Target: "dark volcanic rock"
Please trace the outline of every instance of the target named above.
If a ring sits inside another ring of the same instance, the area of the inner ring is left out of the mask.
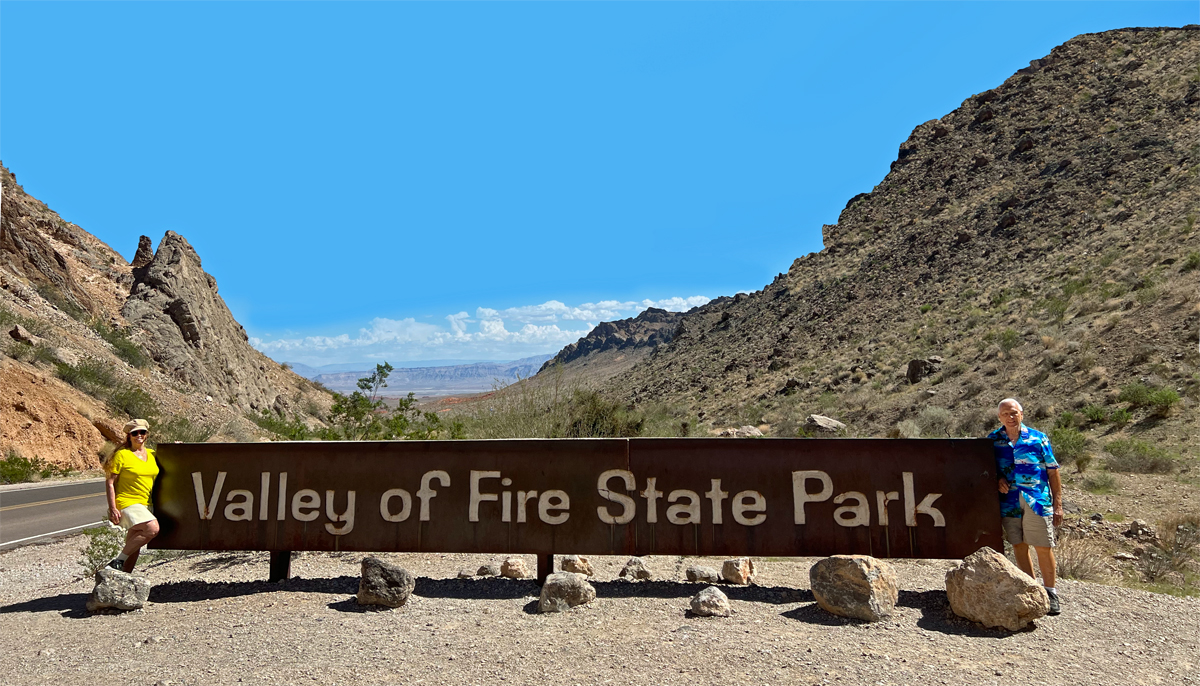
[[[671,341],[673,334],[684,314],[656,308],[649,308],[635,317],[609,322],[603,322],[597,326],[586,336],[575,343],[568,345],[553,358],[545,363],[539,371],[545,370],[557,364],[566,364],[592,354],[610,350],[629,350],[641,348],[653,348]]]

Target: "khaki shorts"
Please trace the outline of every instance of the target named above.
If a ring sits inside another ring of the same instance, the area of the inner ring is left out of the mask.
[[[1055,548],[1055,539],[1052,516],[1039,516],[1030,506],[1023,495],[1018,497],[1022,507],[1022,517],[1002,517],[1002,523],[1006,539],[1012,546],[1024,543],[1037,547]]]
[[[156,518],[146,505],[135,504],[124,508],[121,512],[120,525],[127,531],[132,527],[142,523],[155,520]]]

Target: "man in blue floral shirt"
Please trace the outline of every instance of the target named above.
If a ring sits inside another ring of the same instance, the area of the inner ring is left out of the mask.
[[[1022,424],[1023,410],[1018,400],[1007,398],[999,404],[998,415],[1003,426],[988,435],[993,442],[999,477],[1001,515],[1006,538],[1013,546],[1018,566],[1030,576],[1034,577],[1030,547],[1037,551],[1039,567],[1050,602],[1049,615],[1060,614],[1060,602],[1055,588],[1056,571],[1054,527],[1061,524],[1063,516],[1060,474],[1048,437],[1043,433]]]

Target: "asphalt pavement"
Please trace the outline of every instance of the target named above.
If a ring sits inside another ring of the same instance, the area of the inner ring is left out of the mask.
[[[43,486],[0,489],[0,549],[29,543],[52,536],[70,534],[103,521],[106,517],[105,485],[103,478]]]

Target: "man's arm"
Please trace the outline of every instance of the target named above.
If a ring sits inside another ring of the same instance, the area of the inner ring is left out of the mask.
[[[1053,519],[1054,526],[1061,526],[1063,519],[1063,506],[1061,480],[1058,468],[1047,469],[1048,479],[1052,495]]]

